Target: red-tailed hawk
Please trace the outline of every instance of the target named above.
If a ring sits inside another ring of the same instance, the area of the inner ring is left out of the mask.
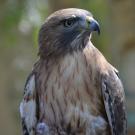
[[[26,82],[24,96],[20,106],[20,110],[22,121],[23,131],[23,135],[126,135],[126,119],[124,90],[116,69],[110,64],[106,60],[102,54],[94,46],[91,42],[91,35],[94,30],[100,32],[98,22],[93,17],[91,13],[85,10],[79,9],[71,8],[57,11],[48,17],[42,26],[39,33],[39,59],[34,66],[34,67]]]

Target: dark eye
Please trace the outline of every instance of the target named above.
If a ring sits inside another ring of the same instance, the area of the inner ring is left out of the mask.
[[[63,21],[63,22],[64,27],[69,27],[73,26],[74,22],[75,24],[75,19],[71,18],[69,19],[67,19]]]

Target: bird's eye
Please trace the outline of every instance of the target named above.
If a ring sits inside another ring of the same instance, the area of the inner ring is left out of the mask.
[[[64,27],[69,27],[73,26],[74,22],[75,24],[75,19],[71,18],[69,19],[67,19],[63,21],[63,22]]]

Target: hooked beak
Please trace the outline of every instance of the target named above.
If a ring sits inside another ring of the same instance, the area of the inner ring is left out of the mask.
[[[90,32],[97,31],[99,35],[100,33],[100,28],[99,24],[96,20],[89,16],[86,17],[86,21],[87,29],[91,30],[90,31]]]

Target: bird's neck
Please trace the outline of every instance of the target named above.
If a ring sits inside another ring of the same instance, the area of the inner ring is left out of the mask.
[[[48,57],[50,56],[43,58],[45,57],[40,57],[40,59],[37,65],[41,65],[39,66],[38,67],[49,70],[52,70],[52,68],[55,68],[59,66],[61,67],[67,65],[65,66],[70,66],[71,64],[78,63],[83,65],[83,62],[85,62],[89,63],[89,65],[94,67],[94,66],[96,63],[98,59],[97,57],[101,54],[98,54],[98,50],[94,47],[92,43],[89,41],[83,50],[78,50],[71,53],[68,53],[64,55],[53,57],[55,56],[52,56]],[[41,69],[38,70],[41,71]]]

